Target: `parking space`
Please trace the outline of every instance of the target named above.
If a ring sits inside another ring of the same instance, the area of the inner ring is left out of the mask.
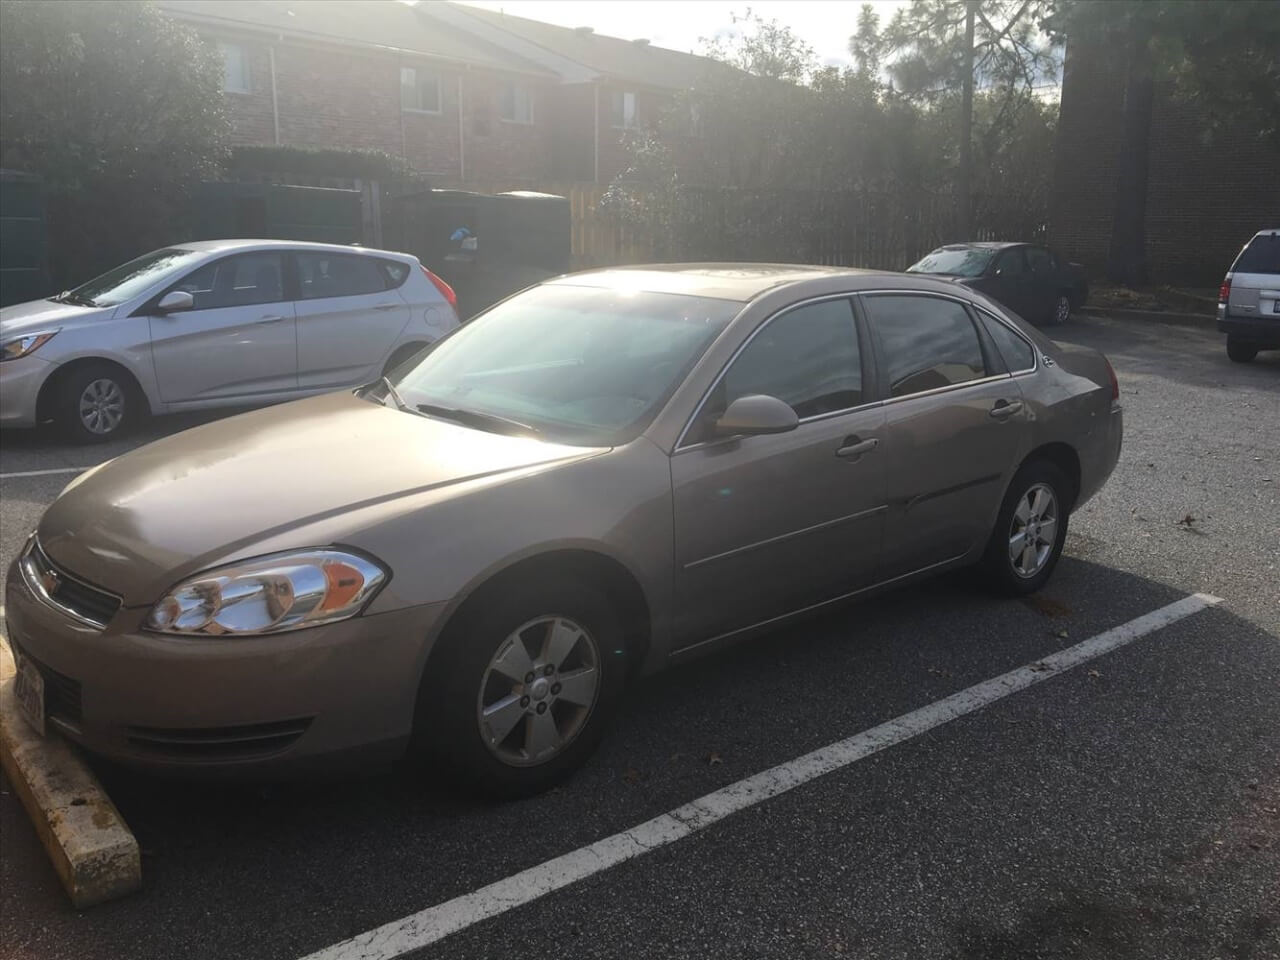
[[[1202,591],[1225,599],[1054,678],[999,699],[651,851],[457,931],[415,954],[427,957],[1113,957],[1280,957],[1280,354],[1235,366],[1212,331],[1091,319],[1071,323],[1060,336],[1102,348],[1117,367],[1126,411],[1126,451],[1108,487],[1075,516],[1066,556],[1045,592],[1025,602],[994,601],[956,574],[836,611],[636,685],[598,755],[566,785],[525,803],[482,805],[456,798],[413,765],[361,777],[280,785],[190,785],[97,768],[143,849],[144,891],[78,915],[66,903],[12,789],[0,782],[0,913],[6,920],[0,955],[44,958],[301,957],[456,898],[630,828],[764,770],[883,724]],[[39,513],[73,475],[33,472],[87,466],[124,449],[65,448],[38,438],[4,436],[0,464],[0,558],[7,565]],[[128,446],[191,423],[157,420]]]

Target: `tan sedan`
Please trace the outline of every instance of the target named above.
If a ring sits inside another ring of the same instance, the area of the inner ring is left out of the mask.
[[[980,294],[936,278],[827,268],[718,264],[615,269],[559,278],[508,299],[374,384],[225,419],[155,442],[79,476],[49,508],[7,577],[7,623],[21,661],[21,699],[28,717],[119,761],[186,772],[282,772],[342,760],[378,761],[413,749],[439,760],[447,776],[497,795],[522,795],[544,788],[581,764],[601,735],[628,680],[846,599],[972,563],[1000,590],[1019,595],[1041,587],[1059,560],[1070,512],[1098,491],[1117,462],[1123,428],[1114,373],[1097,351],[1052,342]]]

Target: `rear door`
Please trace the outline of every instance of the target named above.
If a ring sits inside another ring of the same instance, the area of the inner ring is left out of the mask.
[[[149,321],[153,358],[161,399],[172,404],[291,392],[297,388],[297,346],[293,304],[286,297],[285,255],[277,250],[230,255],[202,266],[165,291],[184,290],[193,294],[193,310],[151,314]]]
[[[298,383],[303,390],[334,388],[367,382],[381,374],[381,368],[410,318],[410,307],[396,289],[405,280],[410,268],[406,264],[369,255],[299,250],[293,254],[297,267]]]
[[[1228,303],[1228,311],[1231,316],[1275,318],[1280,328],[1280,232],[1269,232],[1256,235],[1240,253],[1231,269],[1231,288]]]
[[[1009,478],[1029,440],[1029,419],[1018,384],[1007,372],[1005,364],[960,302],[939,296],[896,294],[863,295],[861,299],[874,340],[883,392],[885,418],[882,448],[888,493],[880,579],[889,579],[960,557],[986,541]]]

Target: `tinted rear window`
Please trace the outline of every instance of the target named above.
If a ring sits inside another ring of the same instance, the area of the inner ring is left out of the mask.
[[[1255,273],[1280,274],[1280,235],[1264,235],[1254,237],[1241,253],[1232,268],[1232,273]]]

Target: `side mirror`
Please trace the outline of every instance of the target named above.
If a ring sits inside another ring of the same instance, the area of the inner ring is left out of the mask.
[[[784,433],[794,429],[798,426],[799,420],[793,408],[778,398],[766,395],[748,395],[735,399],[715,422],[713,428],[715,435],[722,437],[738,435],[758,435]]]
[[[163,296],[157,305],[158,312],[165,313],[184,311],[194,309],[194,300],[191,293],[183,290],[173,290]]]

